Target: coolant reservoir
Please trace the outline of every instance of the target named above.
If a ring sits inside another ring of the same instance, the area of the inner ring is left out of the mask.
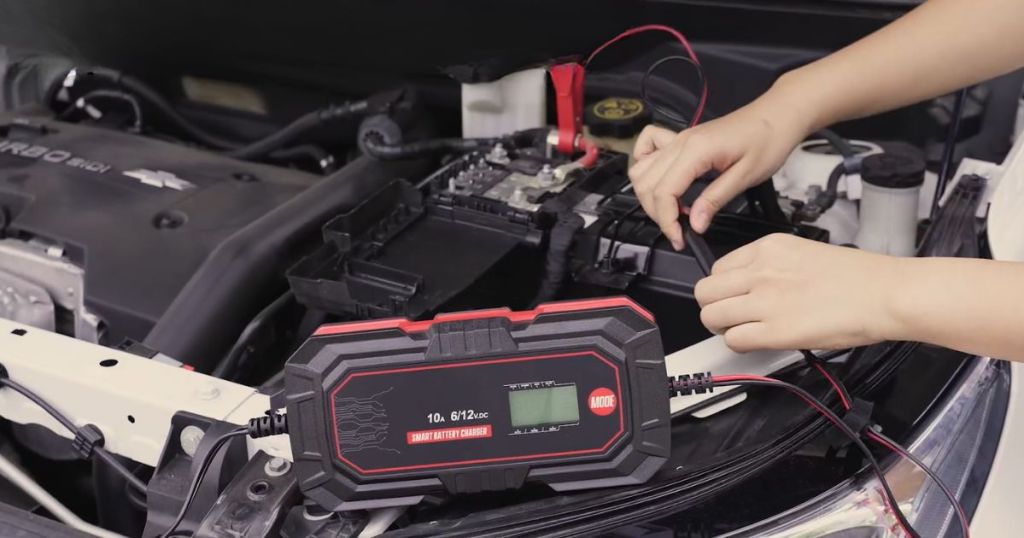
[[[863,250],[898,256],[913,256],[915,249],[920,190],[924,181],[925,163],[921,152],[915,147],[905,144],[894,144],[888,147],[886,153],[866,156],[863,160],[861,168],[862,190],[860,210],[860,225],[854,243]]]

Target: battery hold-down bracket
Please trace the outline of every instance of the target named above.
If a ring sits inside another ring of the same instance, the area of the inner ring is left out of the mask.
[[[665,385],[666,371],[660,335],[652,315],[625,297],[545,304],[531,311],[487,310],[439,316],[432,320],[385,319],[322,326],[287,363],[283,401],[288,410],[296,475],[303,494],[332,511],[415,504],[428,494],[459,494],[516,489],[531,481],[546,484],[558,491],[645,483],[667,460],[670,447],[669,395]]]

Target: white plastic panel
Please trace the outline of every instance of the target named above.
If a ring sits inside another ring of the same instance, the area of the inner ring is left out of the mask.
[[[34,391],[80,425],[95,424],[104,434],[107,448],[112,452],[151,466],[156,464],[170,427],[171,417],[180,410],[237,424],[244,424],[251,418],[261,416],[269,407],[269,397],[258,393],[255,389],[127,353],[77,340],[50,332],[0,319],[0,363],[6,367],[12,379]],[[73,435],[30,401],[10,389],[0,389],[0,416],[20,424],[39,424],[65,437]],[[252,449],[264,449],[270,454],[291,459],[287,436],[276,436],[249,442]]]
[[[462,85],[462,116],[463,138],[494,137],[521,130],[546,126],[546,88],[547,72],[543,67],[513,73],[493,82]]]
[[[754,375],[768,375],[802,359],[802,354],[795,351],[761,351],[746,353],[737,353],[728,348],[722,336],[716,336],[666,356],[666,367],[669,376],[709,372],[715,375],[749,374]],[[671,410],[673,414],[706,400],[716,395],[732,391],[734,387],[716,388],[714,394],[698,394],[687,396],[676,397],[671,400]],[[745,394],[739,395],[695,413],[693,415],[702,418],[718,412],[745,399]]]

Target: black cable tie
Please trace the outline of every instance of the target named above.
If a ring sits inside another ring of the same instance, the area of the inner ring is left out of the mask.
[[[669,377],[669,393],[670,397],[677,396],[685,396],[695,394],[703,394],[713,392],[714,383],[710,372],[687,374],[680,375],[675,378]]]
[[[851,403],[851,407],[842,417],[843,422],[852,430],[859,433],[862,432],[872,424],[871,417],[873,413],[874,406],[873,402],[858,398],[854,398]]]
[[[862,434],[872,425],[871,415],[873,414],[874,403],[858,398],[853,398],[851,402],[851,407],[840,416],[844,424],[853,431]],[[852,441],[838,430],[834,429],[825,433],[824,440],[827,445],[838,448],[848,444]]]
[[[287,414],[282,414],[268,410],[263,416],[254,418],[249,420],[247,430],[249,437],[255,439],[288,433]]]
[[[103,434],[96,425],[88,424],[76,429],[72,447],[83,459],[91,459],[94,452],[97,447],[103,447],[105,442]]]

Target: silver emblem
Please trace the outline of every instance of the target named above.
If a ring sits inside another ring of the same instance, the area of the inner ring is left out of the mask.
[[[141,183],[159,188],[169,188],[175,190],[182,191],[195,188],[194,184],[177,176],[172,173],[159,170],[137,169],[123,172],[123,175],[139,180]]]

